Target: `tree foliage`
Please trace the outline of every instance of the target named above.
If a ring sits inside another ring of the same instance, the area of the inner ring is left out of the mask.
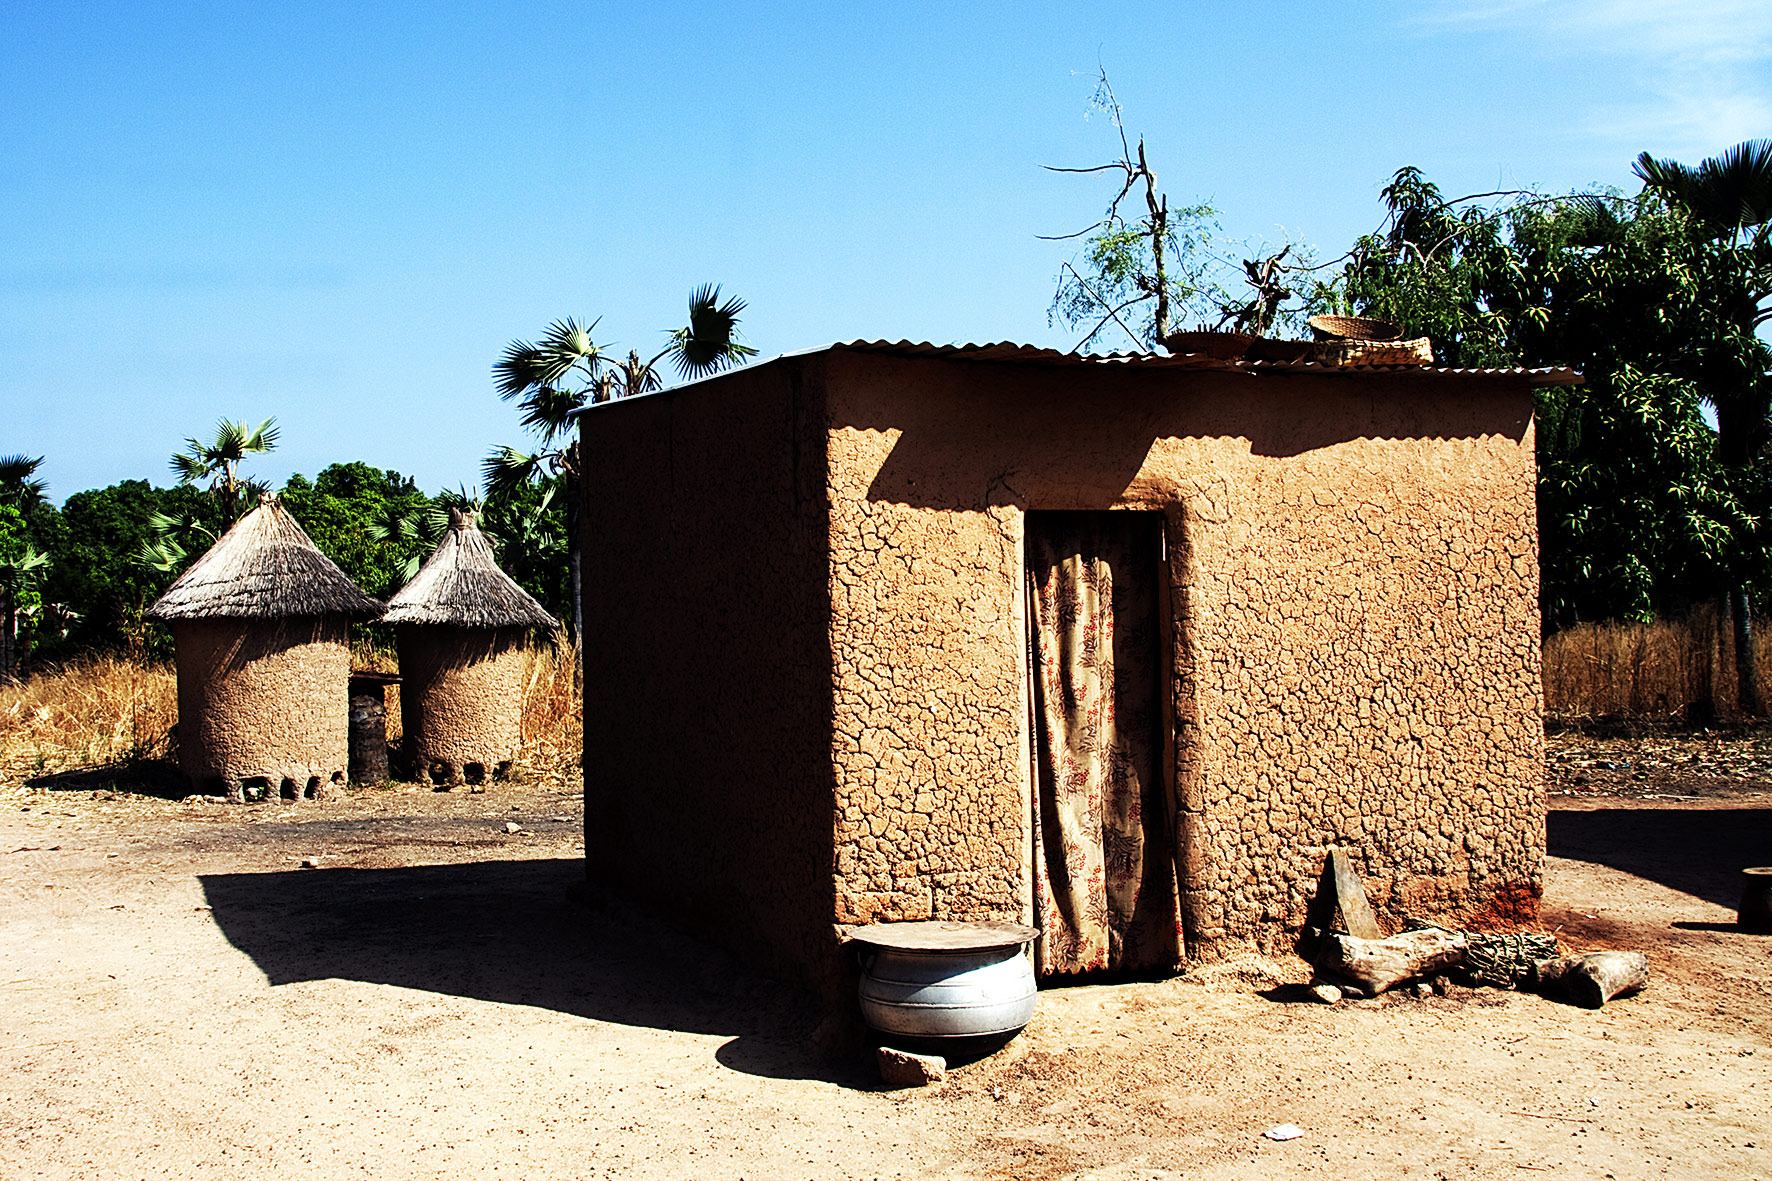
[[[1438,362],[1452,366],[1569,365],[1585,373],[1586,387],[1541,392],[1538,431],[1543,608],[1547,626],[1600,618],[1643,619],[1715,597],[1738,579],[1764,584],[1768,576],[1765,380],[1772,363],[1765,346],[1727,313],[1748,297],[1748,270],[1688,212],[1649,185],[1640,194],[1490,194],[1449,201],[1415,168],[1404,168],[1386,186],[1387,217],[1378,231],[1357,241],[1335,285],[1337,297],[1360,312],[1396,321],[1408,336],[1430,336]],[[1705,420],[1706,406],[1716,414],[1718,431]]]
[[[278,495],[282,503],[322,552],[359,586],[375,597],[386,598],[398,589],[435,544],[435,539],[409,533],[387,534],[385,525],[431,503],[411,478],[392,470],[378,469],[360,462],[331,464],[310,481],[301,474],[292,475]]]

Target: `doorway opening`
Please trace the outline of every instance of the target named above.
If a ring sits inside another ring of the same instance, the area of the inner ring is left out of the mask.
[[[1164,692],[1169,648],[1163,515],[1136,511],[1030,511],[1026,518],[1027,621],[1032,713],[1034,916],[1043,933],[1036,946],[1036,967],[1044,977],[1090,972],[1167,970],[1180,961],[1182,943],[1173,854],[1169,723]]]

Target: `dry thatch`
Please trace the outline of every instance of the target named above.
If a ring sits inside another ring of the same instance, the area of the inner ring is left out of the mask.
[[[254,618],[271,619],[336,615],[375,619],[382,613],[382,604],[362,592],[310,539],[274,496],[267,494],[256,508],[241,518],[148,609],[147,616],[167,621],[213,618]]]
[[[389,623],[443,625],[473,628],[557,628],[557,623],[534,599],[497,566],[490,542],[477,526],[472,514],[451,511],[451,530],[412,580],[389,600],[384,620]]]

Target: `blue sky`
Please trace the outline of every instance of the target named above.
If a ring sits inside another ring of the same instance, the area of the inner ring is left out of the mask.
[[[855,337],[1075,344],[1045,313],[1066,247],[1037,238],[1087,225],[1109,197],[1105,179],[1047,174],[1039,166],[1099,163],[1114,155],[1113,128],[1088,103],[1102,63],[1174,204],[1210,198],[1231,241],[1297,236],[1331,257],[1378,220],[1377,190],[1399,165],[1417,163],[1450,195],[1504,187],[1635,186],[1628,168],[1639,150],[1694,161],[1744,138],[1772,135],[1772,5],[1731,0],[1590,0],[1342,5],[1223,4],[723,5],[48,4],[0,0],[0,453],[43,455],[53,498],[135,476],[168,483],[167,456],[220,417],[280,420],[284,445],[251,470],[274,481],[351,458],[413,474],[427,490],[473,482],[490,444],[524,444],[513,407],[496,400],[488,373],[504,345],[566,314],[601,318],[601,338],[655,350],[696,284],[714,280],[751,301],[743,328],[764,356]]]

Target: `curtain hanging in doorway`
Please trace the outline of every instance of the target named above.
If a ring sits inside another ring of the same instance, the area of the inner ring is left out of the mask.
[[[1181,941],[1162,762],[1158,604],[1161,524],[1148,515],[1116,512],[1029,514],[1028,549],[1035,705],[1037,783],[1035,889],[1042,931],[1037,958],[1041,974],[1171,968],[1179,961]]]

